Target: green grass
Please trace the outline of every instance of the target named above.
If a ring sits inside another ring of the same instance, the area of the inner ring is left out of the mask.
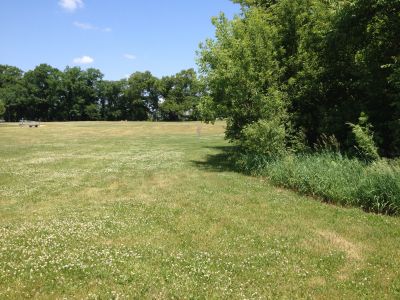
[[[394,299],[400,297],[400,218],[365,213],[361,210],[333,206],[273,186],[263,179],[233,172],[223,153],[227,144],[223,138],[223,123],[212,126],[202,125],[201,137],[196,135],[198,123],[116,123],[53,123],[36,129],[0,125],[0,299],[41,298],[107,299],[112,298],[227,298],[347,298]]]

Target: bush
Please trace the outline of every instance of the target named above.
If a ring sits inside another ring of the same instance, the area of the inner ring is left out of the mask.
[[[285,149],[286,131],[284,126],[280,120],[276,119],[270,120],[261,120],[245,127],[242,132],[242,137],[239,143],[241,148],[243,149],[245,153],[250,153],[250,156],[257,157],[257,156],[262,157],[263,156],[272,158],[273,157],[280,157],[285,153]]]
[[[233,161],[237,170],[245,173],[251,175],[257,175],[261,174],[271,160],[271,157],[252,152],[242,153],[239,150],[234,153]]]

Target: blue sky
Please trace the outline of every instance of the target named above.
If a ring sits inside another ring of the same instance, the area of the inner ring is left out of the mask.
[[[157,76],[171,75],[183,69],[195,67],[195,58],[199,43],[215,34],[210,19],[222,11],[230,18],[241,9],[228,0],[112,0],[15,0],[11,1],[1,0],[0,5],[0,34],[1,38],[0,55],[0,63],[16,66],[25,71],[33,68],[41,63],[46,63],[63,70],[67,66],[93,67],[102,70],[106,79],[117,80],[136,71],[148,70]]]

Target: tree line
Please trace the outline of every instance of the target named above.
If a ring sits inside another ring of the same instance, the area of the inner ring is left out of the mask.
[[[32,70],[25,72],[14,66],[0,65],[0,119],[2,115],[6,121],[18,121],[23,118],[31,120],[52,121],[78,121],[101,120],[113,121],[122,120],[136,121],[151,120],[177,121],[182,120],[194,120],[198,118],[197,106],[201,93],[201,86],[196,73],[193,69],[184,70],[172,76],[167,76],[160,78],[153,76],[149,71],[133,73],[129,78],[116,81],[103,80],[103,75],[99,70],[92,68],[85,70],[78,67],[68,67],[63,71],[46,64],[41,64]]]
[[[206,93],[199,106],[204,119],[211,121],[220,118],[227,118],[227,138],[240,144],[243,150],[269,155],[287,151],[299,151],[305,148],[315,149],[317,145],[335,140],[344,151],[365,151],[374,156],[375,149],[378,154],[389,157],[400,156],[400,0],[232,0],[242,6],[242,13],[229,21],[223,14],[213,19],[216,30],[216,37],[203,43],[199,52],[199,66],[204,80]]]

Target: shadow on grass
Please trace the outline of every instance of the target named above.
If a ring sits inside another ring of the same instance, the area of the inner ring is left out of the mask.
[[[190,161],[198,168],[204,170],[218,172],[230,171],[231,172],[236,172],[238,171],[234,163],[233,159],[233,155],[235,150],[235,146],[219,146],[215,147],[205,147],[209,149],[217,150],[218,152],[214,154],[207,155],[206,159],[202,161]]]

